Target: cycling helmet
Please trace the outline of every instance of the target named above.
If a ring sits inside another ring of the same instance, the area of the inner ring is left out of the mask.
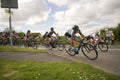
[[[14,29],[12,32],[15,33]]]
[[[30,30],[26,31],[30,33]]]
[[[98,30],[95,34],[95,35],[99,35],[99,34]]]
[[[75,26],[71,29],[75,30],[79,30],[79,26],[77,25],[73,25]]]
[[[53,26],[52,28],[51,26],[51,30],[54,30]]]

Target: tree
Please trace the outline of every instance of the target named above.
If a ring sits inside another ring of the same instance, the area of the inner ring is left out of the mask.
[[[116,40],[120,40],[120,22],[117,27],[113,30]]]
[[[101,37],[105,37],[106,36],[105,29],[101,29],[100,31],[100,35]]]
[[[114,28],[109,28],[107,29],[113,31],[114,36],[115,34],[115,39],[118,40],[120,40],[120,23]],[[105,29],[101,29],[100,32],[100,36],[103,37],[105,36]]]

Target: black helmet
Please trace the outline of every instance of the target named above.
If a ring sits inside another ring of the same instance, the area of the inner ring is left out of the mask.
[[[14,33],[15,33],[15,30],[11,31]]]
[[[26,31],[30,33],[30,30]]]
[[[95,35],[99,35],[99,34],[98,30],[95,34]]]
[[[54,30],[53,26],[52,28],[51,26],[51,30]]]
[[[77,25],[73,25],[75,26],[71,29],[75,30],[79,30],[79,26]]]

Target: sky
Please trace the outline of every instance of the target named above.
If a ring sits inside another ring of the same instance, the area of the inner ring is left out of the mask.
[[[27,30],[31,30],[31,32],[37,32],[43,34],[47,31],[49,32],[51,27],[54,27],[54,30],[60,35],[64,35],[64,34],[68,29],[73,27],[74,25],[78,25],[81,30],[82,33],[86,35],[88,35],[100,30],[101,29],[109,27],[116,27],[120,21],[120,0],[18,0],[18,9],[10,9],[13,11],[12,20],[12,27],[18,32],[22,31],[23,32],[27,32]],[[6,8],[0,8],[0,31],[2,31],[6,28],[9,28],[9,14],[5,12]]]

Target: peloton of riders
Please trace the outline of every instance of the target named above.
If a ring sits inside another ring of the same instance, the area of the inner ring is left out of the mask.
[[[77,36],[75,35],[78,34],[82,37],[80,38],[84,38],[86,37],[82,34],[81,30],[80,30],[78,25],[74,25],[71,29],[67,30],[67,32],[65,32],[65,36],[68,42],[75,47],[78,43],[79,45],[79,43],[76,39]],[[56,33],[53,27],[51,27],[49,33],[47,30],[43,36],[44,39],[46,43],[53,44],[56,39],[56,38],[52,36],[53,34],[57,36],[55,37],[58,37],[58,33]],[[32,35],[30,30],[29,29],[25,35],[24,33],[23,40],[26,41],[30,41],[33,37],[33,35]],[[99,39],[100,35],[99,37],[99,33],[96,33],[95,38],[94,38],[91,36],[89,36],[89,37],[92,43],[93,42],[95,45],[95,39]],[[17,33],[14,31],[12,33],[13,40],[16,41],[18,37]],[[2,35],[2,37],[3,41],[5,37],[5,40],[7,36],[6,32],[3,32]],[[39,42],[41,39],[41,35],[40,34],[34,39],[37,39]],[[75,52],[78,53],[79,49],[78,51]]]

